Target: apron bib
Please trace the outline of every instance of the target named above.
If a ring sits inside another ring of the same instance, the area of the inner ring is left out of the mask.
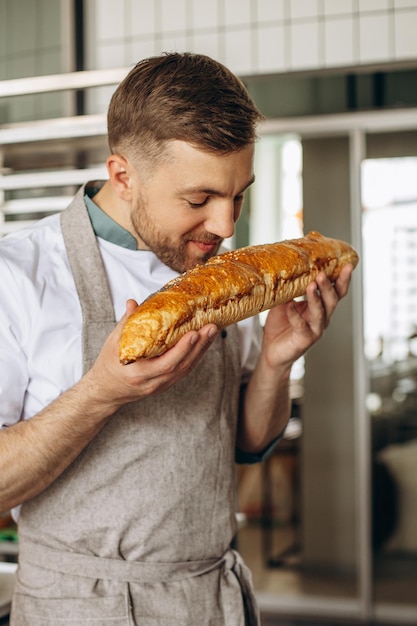
[[[22,506],[19,522],[19,563],[10,626],[128,626],[257,626],[259,619],[249,573],[239,554],[229,548],[236,529],[236,503],[234,463],[236,425],[240,379],[240,358],[236,327],[231,327],[213,345],[189,376],[159,395],[123,407],[115,413],[102,430],[63,474],[43,492]],[[68,257],[82,311],[83,371],[88,370],[115,324],[113,305],[98,245],[83,200],[85,189],[81,189],[68,209],[61,214],[61,225]]]

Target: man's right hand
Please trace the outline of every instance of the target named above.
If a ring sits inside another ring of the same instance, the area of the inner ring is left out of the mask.
[[[180,339],[176,345],[160,356],[138,360],[127,365],[122,365],[119,360],[118,351],[118,346],[122,328],[125,321],[138,305],[135,300],[127,300],[126,313],[109,336],[91,369],[85,377],[97,395],[97,401],[106,404],[103,408],[108,415],[124,404],[164,391],[184,377],[193,369],[216,338],[219,329],[213,324],[208,324],[198,331],[190,331]]]

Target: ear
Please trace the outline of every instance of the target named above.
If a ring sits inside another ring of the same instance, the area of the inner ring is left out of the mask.
[[[131,201],[132,187],[132,179],[130,174],[131,166],[129,162],[122,156],[117,154],[113,154],[108,157],[106,163],[110,181],[116,193],[120,199],[127,201]]]

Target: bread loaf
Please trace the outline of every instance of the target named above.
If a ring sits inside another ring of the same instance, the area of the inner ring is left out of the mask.
[[[357,265],[359,259],[355,250],[346,242],[325,237],[316,232],[310,232],[304,237],[272,244],[249,246],[212,257],[205,264],[199,265],[169,282],[157,292],[148,297],[127,320],[122,330],[119,345],[119,356],[121,363],[127,364],[142,358],[160,355],[175,344],[187,331],[200,329],[206,323],[213,323],[222,328],[304,294],[308,284],[314,280],[320,271],[324,271],[331,281],[336,281],[342,267],[347,264]]]

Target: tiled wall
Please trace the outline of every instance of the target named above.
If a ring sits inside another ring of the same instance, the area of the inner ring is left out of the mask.
[[[90,69],[129,65],[146,56],[172,50],[190,50],[206,53],[222,61],[238,74],[247,75],[396,62],[417,60],[417,0],[117,0],[117,10],[115,0],[89,0],[87,4],[89,28],[88,63]]]
[[[0,0],[0,80],[56,73],[67,70],[66,61],[68,57],[69,34],[68,29],[68,17],[64,12],[68,1],[62,2],[55,0]],[[67,28],[61,30],[61,25],[67,22]]]
[[[53,74],[70,71],[73,67],[71,56],[71,30],[69,21],[71,6],[69,0],[0,0],[0,80]],[[0,102],[0,123],[60,116],[68,112],[71,108],[67,95],[59,93],[49,93],[29,97],[9,98]]]

